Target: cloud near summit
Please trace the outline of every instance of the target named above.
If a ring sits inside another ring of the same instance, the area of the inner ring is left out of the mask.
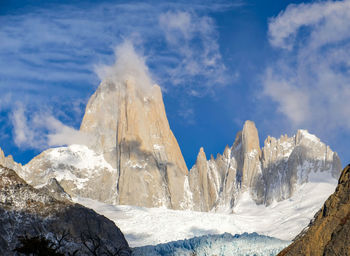
[[[116,47],[114,52],[115,56],[115,62],[112,66],[104,65],[96,65],[95,70],[101,81],[106,80],[111,80],[117,85],[121,84],[130,79],[135,80],[135,84],[141,88],[145,92],[151,89],[155,82],[154,82],[152,78],[149,70],[145,62],[146,62],[145,57],[138,53],[137,53],[133,44],[130,40],[126,40]]]

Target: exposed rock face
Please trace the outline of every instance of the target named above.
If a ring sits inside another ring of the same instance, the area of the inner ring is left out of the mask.
[[[348,165],[343,171],[341,175],[335,192],[327,200],[305,231],[304,231],[296,237],[293,243],[279,254],[281,256],[304,255],[308,256],[329,255],[349,255],[350,249],[350,166]]]
[[[53,238],[67,230],[70,234],[65,244],[63,249],[67,250],[74,249],[79,249],[79,255],[88,255],[81,246],[80,236],[90,228],[103,242],[105,246],[115,247],[121,250],[121,255],[130,255],[130,249],[123,235],[113,222],[89,209],[77,204],[74,204],[67,200],[58,200],[54,198],[49,194],[34,188],[18,177],[14,171],[0,165],[0,255],[13,255],[12,251],[17,245],[17,240],[18,236],[26,234],[30,236],[35,236],[39,235]]]
[[[295,186],[312,181],[313,173],[320,175],[328,173],[332,177],[338,179],[341,169],[341,164],[337,153],[333,152],[328,146],[323,143],[315,136],[310,134],[305,130],[298,130],[296,135],[290,138],[286,136],[281,136],[279,140],[269,137],[265,140],[265,144],[263,149],[262,166],[266,191],[264,201],[268,204],[275,200],[280,201],[290,197],[298,186]]]
[[[186,207],[184,185],[188,171],[176,139],[170,129],[166,115],[160,87],[155,85],[147,91],[143,90],[131,79],[120,84],[116,84],[107,81],[102,83],[97,91],[91,98],[86,108],[86,113],[81,125],[81,130],[89,135],[93,141],[90,147],[99,153],[103,153],[108,162],[117,169],[118,179],[114,182],[119,185],[117,189],[119,204],[127,204],[150,207],[164,206],[179,209]]]
[[[146,91],[136,84],[134,80],[130,79],[121,84],[107,80],[103,82],[89,100],[81,126],[81,130],[89,139],[89,149],[68,148],[52,149],[44,152],[33,160],[25,167],[28,171],[24,178],[34,185],[46,183],[49,178],[55,177],[66,191],[73,196],[83,196],[109,203],[134,205],[150,207],[164,206],[175,209],[181,209],[188,208],[189,202],[188,189],[188,171],[184,160],[177,142],[169,126],[165,111],[160,87],[156,85]],[[103,158],[99,164],[92,164],[87,168],[79,167],[79,162],[83,162],[84,156],[80,151],[92,151],[95,158]],[[60,157],[53,157],[60,154]]]
[[[216,193],[217,190],[215,181],[216,181],[218,177],[212,176],[216,174],[210,167],[210,162],[207,162],[206,156],[203,148],[201,148],[196,161],[195,167],[191,169],[191,174],[189,180],[190,187],[192,188],[192,199],[196,206],[196,210],[200,209],[203,211],[209,211],[214,202],[212,201],[218,196]]]
[[[280,201],[291,197],[299,185],[317,180],[317,176],[328,175],[332,178],[337,179],[341,168],[341,164],[338,156],[315,136],[310,134],[305,130],[299,130],[295,136],[289,138],[285,135],[278,139],[269,137],[265,140],[264,147],[260,150],[258,132],[253,122],[247,120],[242,131],[237,134],[235,142],[231,148],[226,147],[223,155],[218,154],[216,159],[211,159],[207,162],[203,149],[199,154],[197,162],[190,172],[190,187],[195,199],[199,198],[199,201],[194,200],[194,209],[202,211],[212,210],[231,211],[242,193],[249,192],[251,197],[256,203],[268,205],[275,201]],[[200,192],[203,198],[197,196]]]

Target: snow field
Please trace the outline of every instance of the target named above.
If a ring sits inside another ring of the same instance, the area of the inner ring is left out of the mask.
[[[296,194],[291,198],[271,205],[267,207],[262,205],[257,205],[252,201],[247,193],[243,194],[235,208],[233,214],[206,212],[184,211],[165,209],[167,208],[149,208],[121,205],[115,206],[84,198],[74,198],[75,202],[79,203],[87,207],[91,208],[115,222],[124,234],[131,247],[138,247],[148,245],[153,245],[191,238],[206,235],[220,234],[227,233],[234,235],[246,232],[251,233],[256,232],[261,235],[269,236],[284,240],[291,240],[307,226],[316,213],[321,207],[330,194],[334,192],[335,183],[328,180],[328,182],[323,181],[305,183],[298,188]]]

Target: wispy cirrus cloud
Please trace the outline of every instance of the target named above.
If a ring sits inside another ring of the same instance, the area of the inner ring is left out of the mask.
[[[169,11],[159,16],[159,23],[161,28],[164,32],[169,51],[174,55],[175,66],[168,68],[167,72],[170,76],[171,81],[176,85],[186,83],[195,83],[195,79],[201,78],[205,78],[206,82],[202,86],[192,87],[191,94],[195,96],[199,96],[207,93],[207,89],[228,82],[228,77],[225,72],[226,68],[222,61],[222,57],[219,49],[218,40],[218,33],[217,33],[214,20],[208,16],[199,16],[193,13],[182,11],[175,12]]]
[[[286,117],[294,127],[308,127],[321,134],[340,129],[350,131],[350,109],[345,105],[350,94],[350,1],[326,1],[308,4],[290,5],[276,17],[271,19],[269,23],[269,36],[270,44],[280,50],[279,57],[267,70],[263,78],[264,86],[264,94],[276,102],[278,111]]]
[[[81,90],[80,86],[84,83],[95,88],[98,79],[93,73],[95,63],[112,63],[114,47],[127,38],[133,40],[136,47],[141,48],[148,57],[147,61],[156,77],[168,84],[184,84],[186,80],[182,72],[189,77],[198,76],[192,82],[203,76],[203,81],[193,87],[206,84],[209,70],[213,76],[220,77],[214,71],[222,71],[218,68],[214,69],[215,64],[223,67],[220,52],[218,48],[216,30],[214,21],[207,16],[207,12],[214,12],[236,7],[242,4],[238,1],[234,4],[222,3],[217,4],[195,3],[185,5],[181,2],[164,4],[160,2],[154,3],[117,4],[107,3],[81,6],[69,5],[60,5],[45,9],[37,8],[28,13],[6,15],[0,16],[1,27],[0,32],[1,41],[0,46],[0,75],[3,79],[0,85],[4,90],[13,86],[16,90],[16,84],[27,84],[21,87],[24,91],[39,88],[42,83],[56,88],[58,83],[69,83],[73,89]],[[179,37],[177,42],[169,38],[172,32],[176,32]],[[178,18],[189,23],[184,26],[173,22]],[[167,72],[162,72],[165,65]],[[180,45],[181,40],[185,45]],[[162,68],[157,67],[162,64]]]

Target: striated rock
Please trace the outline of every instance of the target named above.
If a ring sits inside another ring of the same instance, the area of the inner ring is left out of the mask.
[[[93,232],[93,237],[98,236],[101,240],[101,244],[106,248],[112,249],[115,248],[120,249],[120,255],[130,255],[130,249],[123,235],[113,222],[89,209],[66,200],[58,200],[43,191],[38,190],[29,185],[16,174],[13,170],[0,166],[0,255],[13,255],[12,251],[18,244],[18,237],[25,235],[30,237],[35,236],[43,236],[54,241],[56,237],[60,237],[65,231],[67,235],[62,248],[63,252],[79,250],[78,255],[89,255],[82,246],[81,235],[87,232]]]
[[[290,198],[301,185],[308,182],[317,182],[323,179],[337,179],[341,169],[340,159],[332,150],[315,136],[310,134],[305,130],[298,130],[296,135],[290,138],[286,135],[278,139],[269,136],[265,141],[264,147],[260,150],[258,132],[253,122],[247,121],[244,125],[243,130],[237,133],[236,140],[231,148],[226,147],[223,155],[218,154],[217,159],[211,159],[205,163],[203,155],[190,171],[191,190],[197,200],[204,200],[206,204],[194,202],[195,209],[203,211],[212,210],[231,212],[242,194],[248,192],[253,200],[258,204],[270,205],[274,201],[281,201]],[[196,195],[199,191],[206,198],[201,198]],[[211,177],[210,182],[202,178],[206,176]],[[200,183],[196,185],[194,181]]]
[[[329,255],[349,255],[350,249],[350,169],[350,164],[343,171],[340,177],[336,190],[327,200],[306,229],[294,239],[293,243],[278,254],[281,256],[304,255],[308,256]]]

